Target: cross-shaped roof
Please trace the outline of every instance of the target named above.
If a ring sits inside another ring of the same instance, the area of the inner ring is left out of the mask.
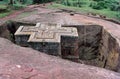
[[[72,37],[70,36],[74,37],[78,37],[78,33],[76,28],[72,27],[63,27],[59,24],[45,24],[37,23],[36,26],[20,26],[18,30],[16,31],[15,35],[30,35],[28,42],[60,42],[61,38],[61,36],[69,36]]]

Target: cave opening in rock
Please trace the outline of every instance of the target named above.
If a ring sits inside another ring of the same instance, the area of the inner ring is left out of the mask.
[[[77,63],[82,63],[95,66],[101,67],[112,70],[117,71],[119,66],[119,55],[120,51],[119,50],[120,48],[115,38],[101,26],[97,25],[64,25],[61,27],[73,27],[77,28],[78,34],[78,40],[76,46],[79,46],[74,48],[76,48],[76,49],[73,53],[72,50],[73,52],[72,47],[73,49],[72,45],[70,45],[67,44],[71,44],[72,42],[67,43],[63,43],[69,45],[67,46],[68,47],[63,47],[61,43],[61,57],[64,58],[65,58],[66,55],[70,55],[72,56],[76,51],[78,54],[78,60],[76,61],[75,57],[74,59],[71,57],[66,59],[68,59],[74,61],[79,62]],[[29,23],[25,23],[9,21],[2,25],[0,29],[0,36],[8,39],[15,43],[16,43],[15,38],[15,33],[19,27],[20,26],[35,26],[35,24]],[[42,48],[46,48],[45,47],[50,44],[48,43],[43,43],[42,42],[43,46]],[[46,50],[41,51],[44,52],[46,52]],[[52,51],[56,51],[54,50],[49,50]],[[65,42],[68,40],[64,41]],[[40,45],[35,45],[38,46]]]

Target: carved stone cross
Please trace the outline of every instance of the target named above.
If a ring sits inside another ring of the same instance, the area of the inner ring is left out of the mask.
[[[68,53],[75,51],[77,49],[77,45],[78,33],[76,28],[74,27],[63,27],[59,24],[45,24],[37,23],[36,26],[20,26],[16,32],[15,35],[17,45],[18,44],[24,46],[29,46],[33,48],[42,52],[49,53],[47,54],[59,55],[57,54],[61,55],[62,54],[61,52],[62,50],[66,50],[66,48],[69,52]]]

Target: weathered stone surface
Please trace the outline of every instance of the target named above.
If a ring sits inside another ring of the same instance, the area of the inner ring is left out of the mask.
[[[28,12],[23,12],[23,13],[19,15],[23,17],[19,17],[18,15],[17,19],[12,17],[12,18],[9,19],[15,19],[15,21],[26,22],[29,24],[31,23],[35,23],[39,22],[44,23],[53,23],[68,24],[68,25],[73,24],[83,25],[90,24],[97,24],[103,26],[103,28],[107,30],[112,36],[112,37],[116,38],[117,42],[112,44],[118,44],[115,48],[119,49],[118,52],[120,49],[119,50],[120,44],[120,25],[118,24],[112,23],[112,22],[101,19],[99,19],[91,17],[86,16],[79,14],[75,14],[75,16],[71,16],[67,13],[64,12],[60,13],[61,11],[60,12],[58,11],[56,12],[55,10],[45,9],[47,8],[35,7],[37,8],[33,8],[35,9],[31,11],[36,13],[31,13],[30,15],[26,16],[23,15]],[[1,32],[0,35],[3,37],[9,38],[10,37],[6,37],[9,33],[7,29],[7,32],[6,29],[2,29],[2,31],[0,31]],[[103,45],[104,51],[102,52],[106,52],[107,51],[104,47]],[[92,47],[87,47],[89,48],[85,47],[88,49],[90,48],[91,49],[95,49]],[[117,65],[118,69],[120,68],[120,64]],[[114,65],[114,61],[113,60],[111,64],[113,63]],[[90,64],[92,63],[90,61],[92,60],[89,60]],[[88,42],[91,44],[89,40]],[[120,62],[120,58],[118,58],[119,60]],[[105,42],[104,46],[106,44]],[[100,66],[103,67],[103,65]],[[31,10],[30,8],[30,10],[29,13]],[[6,21],[5,19],[4,22]],[[101,58],[102,60],[102,55]],[[1,24],[1,20],[0,22]],[[4,26],[3,28],[5,28]],[[5,35],[6,33],[7,35]],[[98,36],[97,38],[99,38]],[[94,40],[93,42],[95,42]],[[94,60],[93,62],[95,62]],[[96,62],[98,62],[97,60]],[[119,69],[118,71],[120,71]],[[89,53],[88,54],[89,56]],[[104,60],[104,57],[103,58]],[[103,63],[104,65],[104,62]],[[113,66],[112,67],[113,69]]]
[[[89,66],[82,64],[80,64],[76,63],[61,59],[57,57],[51,56],[49,56],[43,53],[40,53],[36,51],[29,48],[24,48],[13,44],[9,41],[5,39],[1,38],[0,39],[0,73],[0,78],[3,79],[120,79],[120,74],[107,70],[100,68]]]
[[[76,38],[72,37],[73,38],[69,37],[66,37],[62,36],[61,41],[61,47],[57,42],[55,47],[54,44],[49,44],[51,43],[45,44],[49,46],[47,47],[43,47],[41,42],[41,44],[37,44],[37,43],[34,44],[30,43],[34,46],[33,48],[41,47],[40,48],[42,49],[39,49],[40,51],[49,53],[50,54],[52,53],[53,55],[57,55],[56,52],[62,52],[58,54],[65,58],[67,58],[73,60],[71,59],[78,58],[82,60],[85,60],[85,64],[93,65],[105,68],[116,71],[119,71],[119,60],[120,56],[119,55],[120,51],[118,43],[115,38],[110,35],[107,31],[102,28],[102,26],[96,25],[76,25],[78,26],[74,26],[78,29],[79,39],[77,42]],[[50,45],[53,45],[51,50],[50,47],[51,49]],[[44,49],[48,49],[49,47],[49,50],[47,51]],[[59,50],[57,49],[61,49],[61,51]],[[32,28],[31,30],[33,31]],[[78,43],[78,47],[77,45]]]
[[[98,25],[82,25],[84,26],[80,25],[80,26],[75,27],[78,28],[79,38],[79,42],[78,40],[79,46],[79,50],[78,48],[80,59],[86,60],[90,60],[98,58],[97,57],[97,55],[99,51],[99,46],[101,38],[101,35],[102,27]]]
[[[100,67],[102,67],[116,71],[119,71],[119,67],[120,61],[119,62],[120,56],[120,47],[118,41],[109,33],[104,29],[103,28],[102,34],[102,38],[99,50],[100,55],[99,53],[99,63],[98,63]]]
[[[35,49],[48,54],[53,55],[57,55],[55,56],[59,55],[63,57],[64,58],[68,58],[72,57],[74,60],[74,58],[77,59],[79,58],[77,52],[76,52],[78,45],[77,40],[78,42],[78,36],[77,29],[73,27],[63,27],[59,24],[43,24],[37,23],[35,27],[34,26],[30,26],[22,27],[24,26],[18,27],[20,28],[16,31],[15,35],[16,39],[15,39],[17,44],[21,45],[22,46],[29,46]]]
[[[79,38],[78,42],[79,46],[77,50],[79,54],[79,58],[84,61],[83,63],[87,64],[101,67],[112,70],[120,72],[119,71],[120,63],[119,59],[120,61],[120,48],[119,41],[105,29],[101,26],[97,25],[75,25],[74,28],[75,26],[78,30]]]

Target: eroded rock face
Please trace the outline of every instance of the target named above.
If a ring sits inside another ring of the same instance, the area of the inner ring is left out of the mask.
[[[79,54],[79,56],[77,53],[77,57],[79,57],[80,61],[80,63],[82,63],[95,66],[104,68],[115,71],[120,72],[119,67],[120,69],[120,64],[119,60],[120,56],[119,55],[120,51],[120,47],[118,42],[116,40],[118,39],[116,38],[105,29],[101,26],[97,25],[73,25],[69,26],[65,25],[65,27],[76,27],[78,31],[79,38],[77,43],[79,44],[76,44],[76,48],[78,45],[78,49],[76,49]],[[12,35],[12,33],[10,29],[11,29],[14,28],[8,24],[5,26],[6,25],[1,25],[0,32],[0,36],[8,39],[14,42],[14,37],[13,39],[14,33],[14,31]],[[26,25],[25,23],[21,23],[17,22],[18,23],[14,23],[16,28],[18,28],[19,25]],[[63,42],[67,44],[65,45],[69,45],[69,43],[68,38],[67,40]],[[62,51],[63,55],[68,52],[69,53],[67,49],[67,51],[63,50]],[[36,47],[40,45],[39,43],[37,46],[36,44]],[[61,49],[64,49],[64,46],[62,46],[63,48]],[[9,30],[9,28],[6,27],[11,27]],[[72,45],[71,45],[72,47],[74,46]],[[64,45],[63,43],[62,45]],[[76,61],[75,59],[74,61]]]
[[[89,61],[93,59],[96,59],[97,57],[97,55],[99,51],[99,46],[101,38],[101,34],[102,26],[96,25],[82,25],[77,27],[79,34],[79,51],[78,49],[79,53],[80,59],[86,60],[90,60]]]
[[[99,66],[104,68],[112,70],[117,71],[119,72],[119,68],[120,62],[119,61],[120,57],[119,59],[120,55],[120,48],[119,41],[116,41],[119,39],[116,38],[105,29],[103,29],[102,32],[102,37],[100,42],[99,53],[98,59],[99,57],[98,64]]]
[[[61,59],[57,57],[47,55],[43,53],[41,53],[31,49],[32,48],[25,48],[15,45],[9,41],[5,39],[1,38],[0,39],[0,78],[3,79],[120,79],[120,74],[107,70],[95,67],[89,66],[83,64],[79,64],[69,61]]]
[[[97,61],[97,66],[103,67],[109,69],[115,70],[116,71],[120,71],[120,70],[117,70],[120,68],[120,64],[119,62],[120,58],[118,57],[120,52],[120,45],[116,40],[120,39],[120,32],[119,34],[120,25],[118,25],[114,23],[100,19],[89,17],[83,15],[75,14],[75,16],[74,17],[69,15],[68,13],[60,13],[55,11],[42,8],[39,7],[34,9],[38,9],[36,10],[38,11],[33,14],[33,13],[30,14],[32,15],[21,17],[16,18],[18,19],[13,18],[11,19],[15,19],[15,21],[28,23],[28,24],[33,23],[31,24],[36,24],[36,22],[40,22],[45,23],[43,22],[50,23],[58,23],[71,25],[72,24],[83,24],[81,25],[88,24],[97,24],[103,26],[109,33],[102,31],[102,34],[98,33],[100,32],[99,27],[95,28],[88,27],[86,28],[82,27],[79,29],[80,33],[80,38],[81,36],[81,32],[83,36],[87,33],[88,33],[87,37],[84,37],[84,39],[78,41],[81,43],[79,44],[80,46],[83,45],[81,42],[84,41],[84,46],[86,48],[79,48],[83,49],[87,48],[88,50],[83,52],[86,52],[81,55],[82,59],[88,59],[88,60],[89,62],[89,63],[86,64],[95,65],[93,64],[90,63],[93,62],[94,62],[94,61],[89,60],[89,59],[93,59],[94,54],[99,54],[98,60],[96,60],[95,59],[95,63],[96,64]],[[50,57],[46,57],[49,58],[46,60],[42,55],[42,58],[41,59],[41,53],[39,57],[38,55],[40,54],[34,54],[40,52],[34,52],[33,50],[29,49],[21,48],[8,44],[8,42],[3,42],[5,43],[0,42],[3,45],[0,45],[1,48],[2,46],[2,49],[0,49],[1,53],[8,53],[4,55],[1,55],[1,63],[5,63],[8,62],[8,64],[10,63],[14,63],[9,65],[11,65],[12,66],[17,66],[21,68],[21,64],[26,63],[24,65],[28,67],[29,64],[34,64],[32,67],[33,68],[37,69],[35,68],[43,65],[41,64],[37,64],[41,62],[40,60],[42,60],[42,63],[47,63],[45,66],[47,69],[46,65],[55,66],[51,68],[53,68],[57,66],[51,64],[59,64],[54,62],[49,63],[51,59],[49,60]],[[11,39],[10,31],[7,30],[6,27],[2,26],[2,28],[0,28],[0,36],[3,37],[10,39]],[[83,71],[80,71],[83,73],[84,70],[85,72],[85,77],[86,75],[87,74],[91,74],[86,71],[87,68],[85,67]],[[1,75],[1,78],[6,79],[8,79],[5,77],[10,75],[6,74],[5,75]],[[80,72],[74,64],[73,71],[74,69]],[[61,61],[62,67],[64,67],[62,64],[67,62],[60,60],[58,61]],[[44,77],[42,74],[41,78],[44,79],[49,77]],[[12,76],[11,79],[15,78],[19,79],[18,77]],[[66,69],[70,67],[68,66],[71,64],[67,64]],[[74,71],[70,73],[73,74],[74,74],[77,71]],[[92,45],[94,47],[88,46],[92,44],[93,44],[94,43],[96,44]],[[87,77],[84,78],[90,79],[88,75]],[[79,75],[82,74],[80,73],[76,73]],[[29,57],[28,55],[28,51],[30,55]],[[47,74],[48,76],[48,72],[43,74]],[[24,14],[24,13],[20,15],[23,16]],[[110,34],[111,34],[113,35],[112,38]],[[94,52],[90,52],[93,50],[95,51]],[[31,71],[31,65],[30,65],[30,69]],[[93,68],[92,72],[93,70],[97,71]],[[111,78],[107,77],[109,78],[107,79],[113,79]],[[100,35],[102,35],[101,37],[100,39]],[[54,60],[52,56],[52,60]],[[33,63],[33,61],[35,62],[37,63]],[[69,75],[70,75],[69,71],[68,70]],[[118,79],[120,78],[116,78],[114,79]],[[102,71],[105,72],[106,74],[106,71]],[[95,31],[92,30],[95,29]],[[114,35],[115,38],[113,38]],[[100,44],[100,46],[97,45]],[[87,51],[89,50],[90,48],[90,51]],[[62,69],[64,70],[66,68]],[[68,69],[69,70],[71,71],[72,70]],[[98,49],[96,50],[93,49]],[[25,62],[30,62],[28,63]],[[4,67],[3,70],[4,72]],[[78,77],[79,78],[82,76]],[[93,79],[95,78],[90,78]],[[30,11],[32,12],[34,11]],[[90,31],[90,35],[89,33]],[[1,67],[3,67],[2,65]],[[41,68],[40,70],[42,70]],[[13,74],[15,74],[14,72]],[[7,45],[4,45],[5,44]],[[26,50],[23,50],[24,49]],[[100,53],[97,53],[98,52]],[[31,56],[32,55],[34,56]],[[89,58],[88,57],[89,55]],[[29,60],[31,61],[28,61]],[[61,69],[61,66],[60,67]],[[88,69],[89,71],[89,68]]]

